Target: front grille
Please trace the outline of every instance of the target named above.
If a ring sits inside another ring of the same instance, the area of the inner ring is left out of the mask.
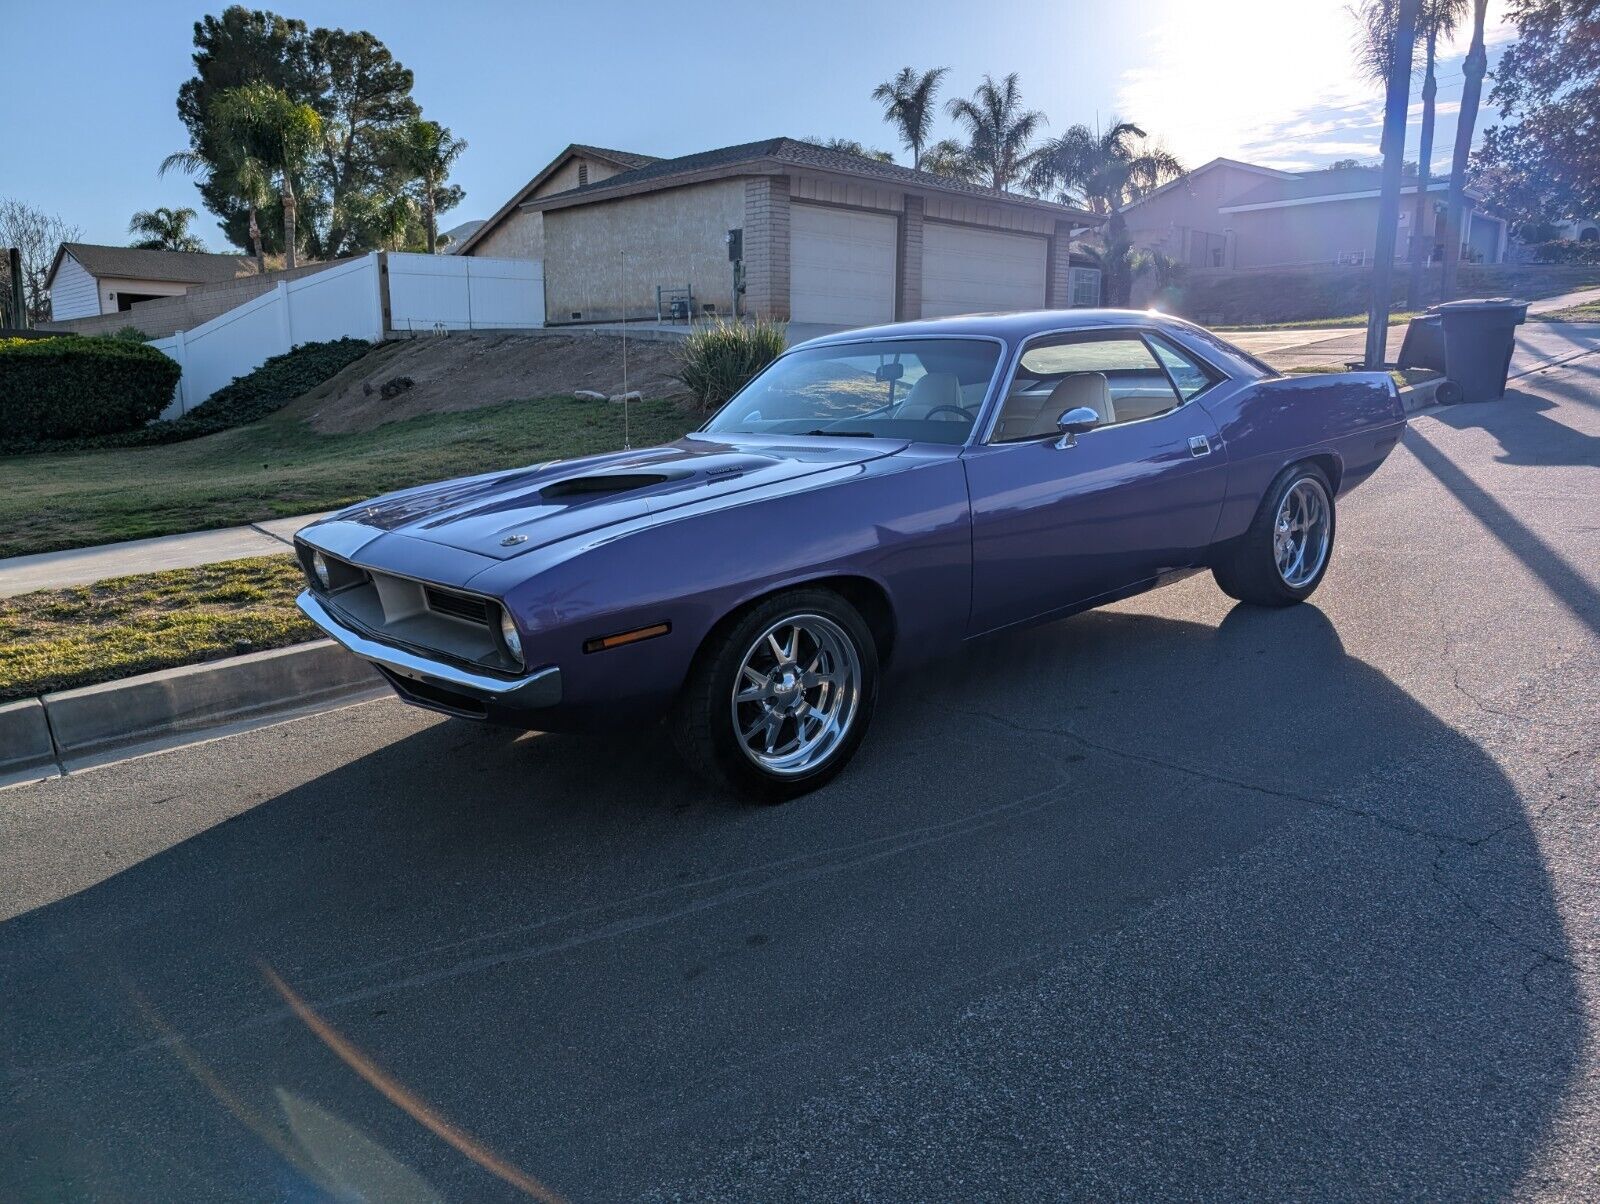
[[[428,608],[435,613],[486,626],[493,626],[493,619],[489,603],[477,598],[446,591],[427,585],[424,590]]]

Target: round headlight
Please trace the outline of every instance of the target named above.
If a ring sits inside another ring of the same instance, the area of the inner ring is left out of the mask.
[[[321,551],[314,551],[311,562],[313,573],[318,583],[325,589],[330,588],[330,576],[329,567]]]
[[[501,632],[505,645],[514,658],[520,662],[523,657],[519,631],[509,612],[502,610],[501,619]]]

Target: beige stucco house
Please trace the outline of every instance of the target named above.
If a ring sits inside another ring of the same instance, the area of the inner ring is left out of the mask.
[[[462,254],[542,258],[549,324],[618,320],[655,315],[659,293],[689,294],[695,315],[741,313],[838,327],[959,313],[1094,304],[1099,294],[1074,277],[1094,270],[1072,265],[1071,239],[1101,220],[1082,210],[1012,193],[1004,193],[797,140],[778,137],[666,160],[578,145],[566,149],[466,243]]]
[[[255,261],[247,256],[154,250],[80,243],[63,243],[58,249],[46,278],[54,321],[125,312],[136,302],[184,294],[194,287],[256,274]]]
[[[1219,157],[1147,195],[1124,210],[1129,232],[1136,245],[1161,250],[1192,269],[1220,271],[1366,264],[1370,260],[1376,237],[1381,174],[1377,168],[1358,167],[1306,172],[1287,172]],[[1475,262],[1502,262],[1507,238],[1507,222],[1481,210],[1482,197],[1468,189],[1462,253]],[[1433,256],[1441,255],[1442,211],[1448,181],[1432,180],[1428,188],[1433,220],[1417,244]],[[1409,256],[1418,182],[1414,178],[1403,182],[1397,255],[1403,260]]]

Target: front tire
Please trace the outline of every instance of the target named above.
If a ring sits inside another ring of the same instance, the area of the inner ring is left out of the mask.
[[[1327,570],[1333,548],[1336,526],[1334,495],[1326,476],[1317,465],[1307,462],[1288,466],[1271,484],[1249,528],[1218,561],[1211,570],[1219,587],[1231,597],[1257,606],[1284,607],[1304,601],[1315,591]]]
[[[797,589],[766,599],[714,632],[700,652],[670,719],[675,741],[685,760],[697,773],[745,798],[778,803],[819,788],[843,769],[861,744],[875,705],[879,672],[876,642],[861,615],[840,596],[826,589]]]

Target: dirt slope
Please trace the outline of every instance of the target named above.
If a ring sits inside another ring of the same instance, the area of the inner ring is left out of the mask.
[[[614,335],[564,335],[458,334],[389,342],[290,405],[289,412],[305,417],[316,430],[329,434],[357,431],[429,413],[468,410],[501,402],[591,390],[609,395],[624,392],[622,338]],[[651,399],[680,396],[683,388],[674,378],[679,344],[629,339],[627,343],[627,387]],[[409,378],[411,385],[401,390],[390,384],[393,398],[382,396],[384,385]]]

